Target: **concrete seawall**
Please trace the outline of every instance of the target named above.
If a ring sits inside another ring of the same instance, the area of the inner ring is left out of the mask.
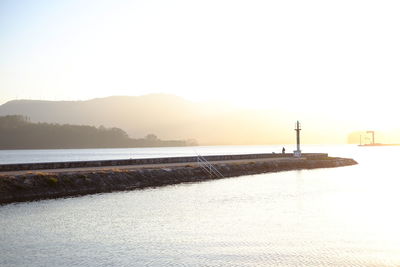
[[[133,159],[111,160],[89,161],[54,162],[36,163],[0,164],[0,172],[11,171],[32,170],[55,169],[91,167],[115,166],[134,165],[159,164],[182,163],[197,162],[198,158],[196,155],[191,157],[175,157],[155,158]],[[216,161],[230,160],[251,159],[288,158],[293,158],[293,153],[284,154],[264,153],[262,154],[250,154],[228,155],[221,155],[203,156],[206,160],[211,162]],[[325,153],[306,153],[302,156],[309,159],[325,158],[329,155]]]
[[[211,176],[203,169],[195,161],[176,162],[177,158],[151,159],[146,159],[147,164],[161,164],[161,166],[150,165],[146,168],[144,163],[137,168],[125,169],[111,165],[109,169],[103,169],[89,168],[78,171],[70,171],[54,172],[50,170],[42,171],[27,171],[21,174],[0,173],[0,203],[5,203],[81,195],[105,192],[139,189],[149,187],[153,187],[190,182],[197,182],[238,176],[290,170],[324,168],[345,166],[357,164],[353,159],[339,158],[330,158],[325,154],[309,154],[309,157],[301,158],[293,158],[288,155],[284,157],[260,157],[260,153],[252,156],[248,154],[246,158],[239,158],[244,155],[227,156],[231,159],[225,161],[221,160],[221,156],[216,156],[214,165],[223,176]],[[170,160],[175,163],[164,163]]]

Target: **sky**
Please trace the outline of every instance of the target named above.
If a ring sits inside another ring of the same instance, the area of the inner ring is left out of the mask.
[[[400,1],[340,1],[267,1],[203,0],[199,1],[177,0],[164,1],[152,0],[141,1],[63,0],[0,0],[0,104],[15,99],[80,100],[117,95],[141,95],[151,93],[170,93],[195,101],[222,101],[243,107],[285,110],[346,121],[350,124],[377,129],[396,128],[395,122],[400,84]]]

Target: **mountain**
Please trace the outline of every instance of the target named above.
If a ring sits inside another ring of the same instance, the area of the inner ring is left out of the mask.
[[[295,142],[293,129],[295,120],[299,119],[299,114],[294,114],[282,112],[264,110],[240,109],[220,102],[208,103],[196,103],[177,96],[165,94],[150,94],[141,96],[114,96],[83,101],[52,101],[30,100],[16,100],[10,101],[0,106],[0,116],[9,115],[21,115],[29,117],[32,122],[41,122],[65,124],[102,126],[120,128],[127,132],[132,138],[141,138],[148,134],[155,134],[161,139],[178,140],[196,139],[200,145],[282,144]],[[309,143],[319,143],[328,142],[332,143],[345,141],[346,135],[319,134],[318,127],[324,129],[321,118],[308,124],[302,140]]]

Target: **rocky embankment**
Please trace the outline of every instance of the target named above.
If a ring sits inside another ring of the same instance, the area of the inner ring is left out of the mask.
[[[339,158],[331,158],[330,157],[315,159],[287,159],[263,161],[252,161],[237,163],[233,162],[213,164],[223,176],[211,175],[195,163],[191,162],[184,166],[174,166],[162,168],[154,168],[124,169],[116,167],[111,167],[107,170],[93,170],[75,172],[71,171],[60,172],[42,171],[31,171],[13,175],[9,174],[0,174],[0,203],[6,203],[72,196],[91,194],[105,192],[129,190],[191,182],[197,182],[238,176],[290,170],[324,168],[345,166],[357,164],[353,159]]]

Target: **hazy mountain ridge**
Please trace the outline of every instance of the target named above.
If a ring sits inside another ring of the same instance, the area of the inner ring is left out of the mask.
[[[162,139],[178,139],[182,140],[195,139],[201,144],[209,145],[218,144],[222,145],[239,144],[282,144],[295,142],[293,126],[296,119],[296,114],[263,110],[240,109],[221,103],[196,103],[177,96],[164,94],[152,94],[141,96],[114,96],[83,101],[52,101],[30,100],[16,100],[10,101],[0,106],[0,115],[19,115],[28,116],[32,122],[65,123],[81,125],[89,125],[121,128],[134,138],[143,137],[149,133],[153,133]],[[319,125],[315,121],[313,125],[309,125],[302,141],[310,143],[332,142],[345,141],[345,135],[339,136],[313,134],[313,129]]]

